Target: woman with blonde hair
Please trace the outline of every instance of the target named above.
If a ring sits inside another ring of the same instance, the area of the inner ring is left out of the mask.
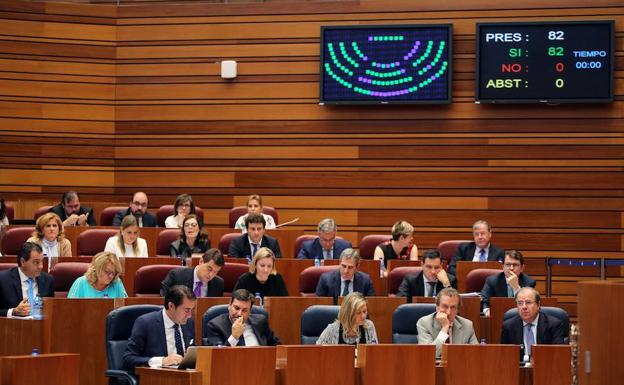
[[[127,294],[119,276],[122,270],[121,264],[116,255],[110,252],[100,252],[94,256],[91,264],[83,276],[78,278],[72,285],[68,294],[67,298],[126,298]]]
[[[262,212],[263,208],[262,197],[256,194],[253,194],[248,197],[247,201],[247,205],[248,213],[243,215],[239,217],[235,224],[234,228],[243,232],[241,233],[246,233],[247,229],[245,225],[245,221],[248,215],[253,214],[260,214],[264,217],[266,224],[264,228],[268,230],[277,228],[274,219],[271,215],[265,214]]]
[[[353,292],[345,297],[339,311],[338,318],[332,323],[327,326],[321,334],[316,343],[317,345],[338,344],[347,344],[356,345],[360,343],[371,344],[378,344],[375,326],[372,321],[368,320],[367,302],[364,296],[358,292]]]
[[[385,275],[387,276],[387,261],[392,259],[413,260],[418,260],[418,248],[413,242],[413,235],[414,229],[412,225],[406,221],[402,220],[398,220],[392,227],[392,239],[377,246],[374,252],[374,260],[383,260],[385,269],[384,270]]]
[[[233,290],[241,289],[245,289],[252,293],[258,294],[263,298],[267,296],[289,296],[284,279],[275,269],[275,256],[272,250],[266,247],[262,247],[255,254],[250,264],[250,271],[242,275],[237,282]]]
[[[72,257],[71,245],[70,241],[65,238],[61,219],[56,213],[48,212],[39,217],[36,222],[35,232],[32,235],[27,241],[39,244],[43,251],[43,255],[50,260],[51,258],[62,257]]]
[[[132,215],[126,215],[121,222],[120,230],[118,234],[109,238],[106,243],[104,251],[113,252],[118,258],[129,257],[138,257],[147,258],[148,256],[147,244],[145,240],[139,237],[139,226],[136,217]]]

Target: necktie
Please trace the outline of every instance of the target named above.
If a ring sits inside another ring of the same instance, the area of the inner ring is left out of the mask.
[[[435,292],[436,282],[430,282],[432,281],[426,283],[428,283],[428,292],[426,296],[428,297],[432,297],[435,296]]]
[[[202,293],[203,282],[202,281],[198,281],[194,289],[194,293],[196,298],[200,298]]]
[[[252,253],[251,257],[253,258],[253,257],[256,253],[258,246],[258,244],[254,243],[252,243]]]
[[[328,260],[331,259],[332,259],[331,250],[325,250],[323,251],[324,253],[324,259]]]
[[[529,323],[524,326],[524,338],[525,350],[525,354],[530,356],[531,354],[531,348],[534,342],[533,330],[532,329],[532,324]]]
[[[35,300],[34,293],[34,282],[33,278],[28,278],[28,286],[27,290],[28,300],[31,308],[30,313],[31,316],[34,315]]]
[[[173,325],[174,331],[175,341],[176,353],[179,355],[184,356],[184,350],[182,340],[182,338],[179,325],[177,324]]]
[[[344,287],[342,293],[342,295],[343,297],[349,294],[349,285],[351,281],[349,280],[345,280],[344,283]]]
[[[237,346],[246,346],[245,342],[244,335],[241,335],[238,342]]]
[[[509,298],[513,298],[514,297],[514,293],[512,287],[508,285],[507,286],[507,293]]]
[[[479,254],[479,261],[481,262],[485,262],[486,260],[486,258],[485,249],[480,249]]]

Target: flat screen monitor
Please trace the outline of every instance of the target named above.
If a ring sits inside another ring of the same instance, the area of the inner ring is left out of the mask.
[[[506,23],[477,23],[476,103],[540,103],[589,102],[612,102],[614,95],[614,21],[601,21]]]
[[[378,104],[451,103],[451,48],[452,30],[451,25],[391,25],[369,26],[321,26],[320,91],[320,104]]]

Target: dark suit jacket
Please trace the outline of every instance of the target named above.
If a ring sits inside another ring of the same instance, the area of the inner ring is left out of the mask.
[[[508,297],[505,275],[502,271],[501,273],[490,276],[486,279],[484,286],[481,293],[482,299],[483,308],[489,308],[489,303],[490,297]],[[535,287],[536,281],[529,277],[528,275],[521,273],[519,277],[519,285],[522,287]]]
[[[322,274],[316,288],[316,296],[337,297],[341,295],[340,289],[341,287],[341,278],[339,270],[334,270]],[[362,293],[365,296],[375,296],[375,292],[369,275],[356,270],[353,280],[353,291]]]
[[[8,270],[0,271],[0,316],[6,317],[8,310],[17,306],[23,299],[21,284],[18,267],[15,267]],[[54,290],[53,277],[44,272],[42,272],[36,279],[38,288],[39,296],[44,297],[54,297]]]
[[[87,221],[88,226],[96,226],[96,219],[92,208],[85,206],[81,206],[77,214],[78,215],[88,214]],[[64,207],[60,204],[59,204],[52,207],[48,212],[52,212],[56,214],[60,217],[61,221],[65,221],[67,218]]]
[[[249,242],[249,238],[248,234],[244,234],[239,237],[235,239],[230,243],[228,255],[230,257],[243,258],[250,259],[254,256],[251,255],[251,248]],[[281,258],[281,252],[278,240],[275,238],[265,235],[263,235],[260,247],[267,247],[273,251],[276,258]]]
[[[162,287],[160,293],[160,295],[164,297],[166,292],[171,286],[178,285],[186,285],[193,293],[194,289],[194,268],[183,268],[185,267],[171,270],[162,282]],[[223,296],[224,286],[224,282],[222,278],[218,276],[216,276],[208,282],[207,297],[219,297]]]
[[[542,312],[540,312],[537,328],[537,333],[536,340],[537,344],[565,344],[564,340],[567,336],[568,332],[564,327],[563,322],[557,318],[549,316]],[[519,315],[517,315],[503,323],[501,337],[501,344],[510,344],[523,345],[523,322]]]
[[[142,217],[143,227],[158,227],[158,223],[156,217],[147,211]],[[112,222],[112,226],[120,226],[122,221],[125,216],[132,214],[130,208],[117,212],[115,215]]]
[[[223,345],[229,346],[228,338],[231,336],[231,329],[232,325],[228,313],[224,313],[210,320],[204,327],[206,331],[206,337],[208,341],[208,345],[214,346]],[[279,339],[269,327],[267,318],[263,315],[259,314],[250,314],[246,322],[251,326],[260,346],[272,346],[279,345],[280,343]]]
[[[323,250],[318,237],[316,239],[307,241],[303,243],[298,255],[297,256],[298,259],[324,259],[324,255]],[[352,244],[350,242],[343,239],[336,238],[333,247],[332,255],[333,259],[339,259],[342,251],[348,248],[352,248]]]
[[[153,312],[145,314],[137,318],[133,326],[126,350],[123,357],[123,367],[127,370],[133,370],[138,366],[146,366],[152,357],[164,357],[168,356],[166,338],[162,310],[158,310]],[[189,319],[185,325],[181,325],[185,347],[191,346],[194,339],[194,324],[193,319]]]
[[[425,296],[423,272],[417,274],[410,274],[406,275],[401,283],[396,296],[404,297],[408,297],[408,303],[411,302],[411,298],[414,296]],[[456,278],[452,275],[448,275],[452,287],[457,288]],[[437,293],[444,288],[443,284],[439,280],[436,285],[436,289],[435,292]]]
[[[470,261],[474,258],[474,254],[477,247],[475,242],[467,242],[459,245],[455,253],[452,258],[447,271],[451,274],[456,275],[456,265],[457,261]],[[490,246],[488,252],[488,261],[497,261],[501,262],[504,261],[504,250],[490,243]]]

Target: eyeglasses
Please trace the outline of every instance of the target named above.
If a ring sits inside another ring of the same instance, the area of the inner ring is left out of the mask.
[[[115,271],[104,270],[103,273],[108,276],[113,277],[117,276],[118,273]]]
[[[186,203],[185,204],[181,204],[177,207],[181,208],[179,207],[186,208],[190,208],[191,206],[190,204]]]
[[[135,201],[131,203],[134,205],[140,207],[147,207],[148,205],[148,203],[147,202],[141,203],[143,202],[137,202]]]
[[[516,268],[521,266],[521,264],[517,263],[506,263],[505,262],[504,267],[509,268]]]
[[[529,300],[523,301],[524,300],[519,300],[515,302],[518,306],[522,306],[527,305],[525,306],[530,306],[536,303],[536,301]]]

